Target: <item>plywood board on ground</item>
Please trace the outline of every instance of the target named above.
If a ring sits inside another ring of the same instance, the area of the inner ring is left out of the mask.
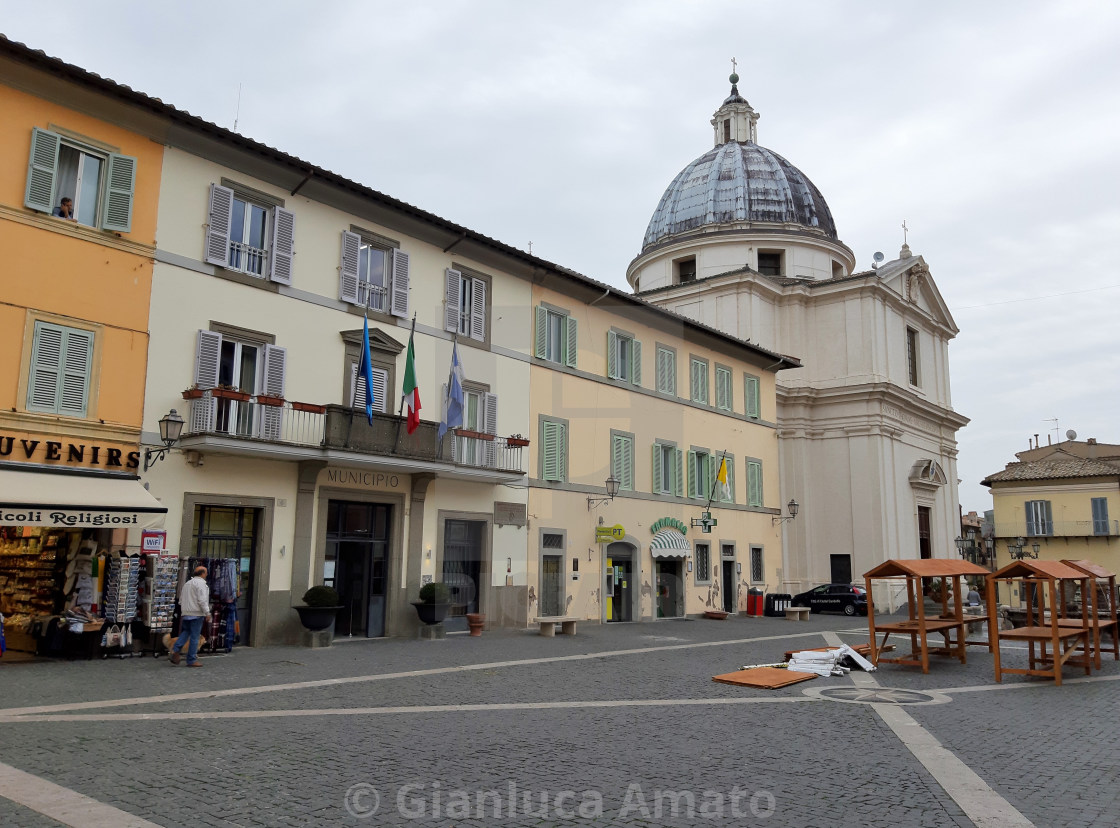
[[[725,674],[713,676],[712,681],[735,685],[757,687],[765,689],[774,689],[815,678],[815,674],[792,672],[784,668],[766,667],[756,667]]]

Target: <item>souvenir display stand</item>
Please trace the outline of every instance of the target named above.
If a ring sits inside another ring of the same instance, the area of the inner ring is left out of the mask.
[[[1066,664],[1082,666],[1089,675],[1093,659],[1090,651],[1091,633],[1089,613],[1083,612],[1073,626],[1061,623],[1061,603],[1064,599],[1064,590],[1067,583],[1080,583],[1082,596],[1089,595],[1090,575],[1059,561],[1017,560],[990,574],[987,580],[987,597],[989,608],[996,603],[996,585],[998,581],[1019,582],[1020,594],[1026,598],[1026,626],[1005,630],[990,626],[996,633],[993,640],[995,679],[1000,683],[1004,673],[1053,678],[1055,685],[1060,686],[1062,681],[1061,669]],[[1000,644],[1004,641],[1028,643],[1028,668],[1007,668],[1002,665]]]
[[[142,580],[139,600],[140,608],[140,622],[144,629],[148,645],[144,650],[157,657],[167,651],[163,643],[164,635],[171,632],[174,624],[177,599],[177,581],[180,559],[176,553],[148,553],[145,557],[144,576]]]
[[[138,585],[142,562],[139,555],[127,555],[122,552],[108,557],[106,564],[105,586],[102,595],[102,614],[105,620],[101,644],[103,657],[115,656],[119,658],[132,657],[133,634],[132,627],[137,614]]]
[[[1093,562],[1088,560],[1069,560],[1063,559],[1063,563],[1089,576],[1090,591],[1088,596],[1082,596],[1082,612],[1088,611],[1092,633],[1091,645],[1095,668],[1101,670],[1102,632],[1109,635],[1111,646],[1107,651],[1112,653],[1114,660],[1120,660],[1120,637],[1118,631],[1116,575]],[[1078,627],[1079,619],[1065,617],[1066,606],[1063,601],[1062,614],[1058,623],[1063,626]]]
[[[977,565],[956,559],[931,559],[889,560],[865,573],[871,648],[870,660],[877,666],[881,663],[896,663],[921,667],[923,673],[929,673],[929,655],[945,655],[957,657],[962,664],[966,663],[966,623],[975,623],[976,617],[965,620],[962,607],[962,577],[967,575],[986,576],[989,571]],[[905,578],[909,616],[907,620],[877,624],[872,579],[887,579]],[[940,579],[942,586],[940,598],[941,612],[934,616],[927,615],[922,587],[923,579]],[[882,655],[887,649],[887,640],[893,634],[909,636],[912,650],[889,658]],[[930,634],[940,634],[944,640],[943,646],[930,648],[929,638]],[[988,629],[992,629],[991,608],[995,605],[989,601]],[[876,633],[883,633],[882,640],[877,643]]]

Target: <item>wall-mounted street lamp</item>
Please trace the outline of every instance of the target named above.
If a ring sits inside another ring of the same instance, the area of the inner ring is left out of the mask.
[[[589,512],[592,508],[612,502],[619,490],[620,481],[612,475],[607,478],[605,482],[607,497],[599,497],[588,495],[587,500]]]
[[[955,542],[961,558],[978,565],[987,565],[993,546],[991,539],[983,539],[983,547],[976,542],[976,530],[970,528],[966,533],[966,537],[956,537]]]
[[[174,408],[159,421],[160,438],[165,447],[156,449],[150,448],[145,448],[143,469],[146,471],[157,462],[165,457],[175,443],[179,440],[185,423],[183,419]]]
[[[772,524],[780,523],[790,520],[795,519],[799,511],[799,505],[796,500],[791,498],[791,499],[787,505],[788,516],[772,516]]]
[[[1032,544],[1029,550],[1026,547],[1026,540],[1022,537],[1018,537],[1015,544],[1008,542],[1008,550],[1012,558],[1018,560],[1022,560],[1028,558],[1033,559],[1037,559],[1040,551],[1040,545],[1037,541]]]

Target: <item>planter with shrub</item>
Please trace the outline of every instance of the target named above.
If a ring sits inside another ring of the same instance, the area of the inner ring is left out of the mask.
[[[300,617],[302,625],[309,631],[316,632],[330,628],[334,621],[338,610],[342,608],[337,591],[330,587],[320,585],[309,588],[302,598],[304,605],[294,607]]]
[[[451,606],[449,588],[441,582],[432,582],[421,587],[419,594],[419,600],[412,602],[422,623],[429,625],[439,624],[445,619]]]

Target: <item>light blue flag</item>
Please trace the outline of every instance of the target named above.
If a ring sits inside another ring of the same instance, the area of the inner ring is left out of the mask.
[[[464,397],[462,384],[464,378],[462,366],[458,358],[456,342],[453,346],[451,366],[447,387],[447,396],[445,400],[445,412],[438,431],[438,436],[440,440],[450,428],[463,426],[463,417]]]
[[[365,408],[368,422],[372,427],[373,421],[373,399],[372,371],[368,323],[368,317],[364,321],[362,352],[358,368],[358,377],[357,381],[363,383],[366,391],[366,401]]]

